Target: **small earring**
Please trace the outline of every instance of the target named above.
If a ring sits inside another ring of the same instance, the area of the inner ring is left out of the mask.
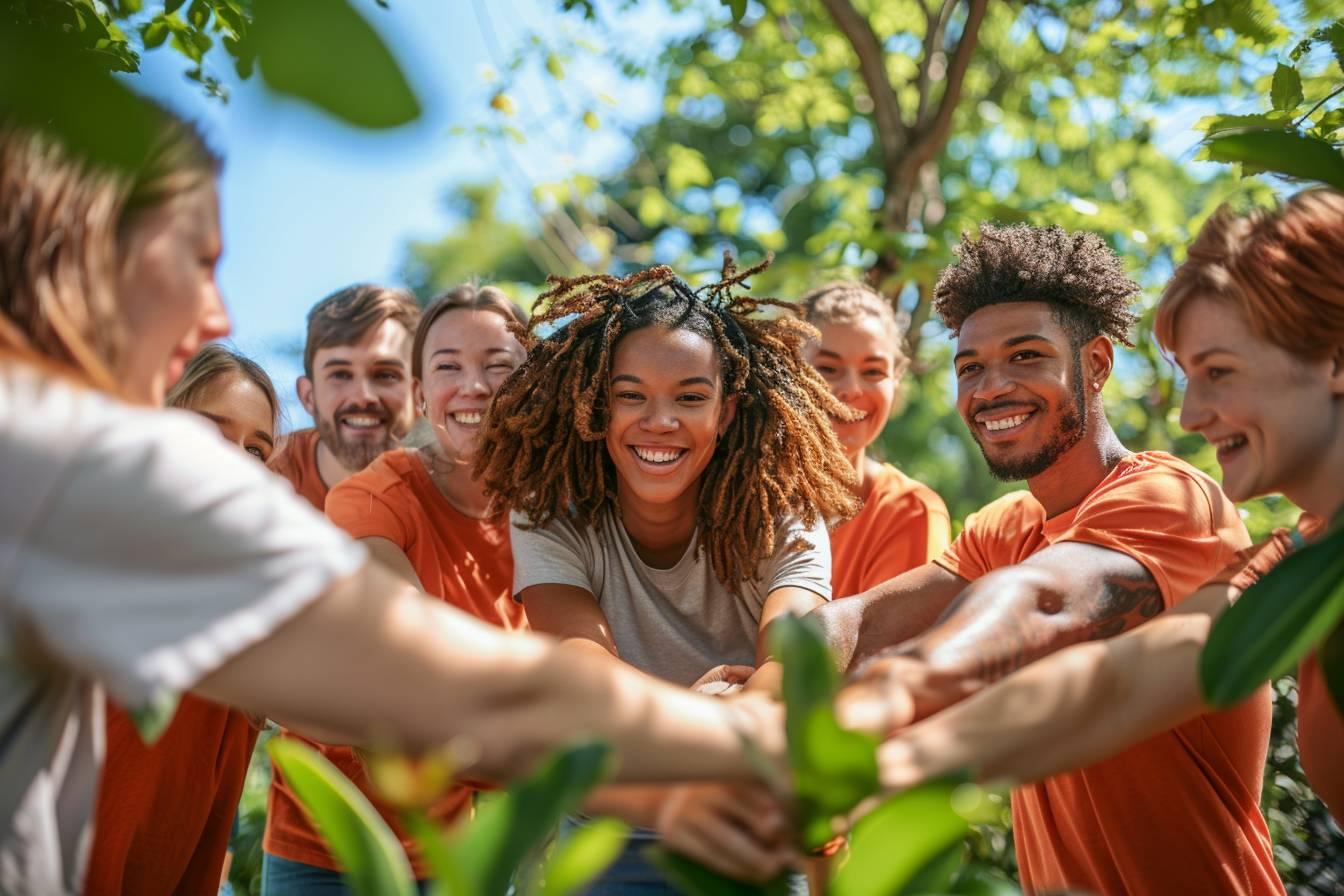
[[[1094,391],[1100,391],[1103,385],[1099,382],[1094,382],[1093,387]]]
[[[427,403],[422,402],[419,409],[422,416],[427,416]]]

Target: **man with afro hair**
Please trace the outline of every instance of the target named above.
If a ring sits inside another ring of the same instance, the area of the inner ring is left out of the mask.
[[[1026,482],[1027,488],[998,499],[967,519],[963,532],[940,558],[856,596],[816,610],[834,646],[858,678],[840,698],[850,724],[887,733],[944,708],[1019,668],[1072,643],[1114,636],[1172,608],[1232,561],[1249,540],[1235,507],[1212,480],[1174,456],[1158,451],[1131,452],[1118,440],[1106,417],[1101,390],[1114,369],[1114,342],[1128,345],[1138,285],[1126,275],[1121,260],[1095,235],[1048,227],[983,225],[978,239],[962,238],[958,260],[938,278],[934,307],[956,339],[954,362],[958,409],[996,477]],[[1266,826],[1258,805],[1271,708],[1267,690],[1231,711],[1201,716],[1091,767],[1019,786],[1011,798],[1021,880],[1027,893],[1069,891],[1103,894],[1281,893]],[[1029,725],[1030,705],[1003,708]]]

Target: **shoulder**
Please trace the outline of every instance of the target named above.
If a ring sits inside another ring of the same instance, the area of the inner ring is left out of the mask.
[[[1235,508],[1213,479],[1187,462],[1165,452],[1147,451],[1133,454],[1122,461],[1111,474],[1084,501],[1081,510],[1104,499],[1113,500],[1121,497],[1152,513],[1173,507],[1187,514],[1201,509],[1213,520],[1232,512],[1235,516]]]
[[[279,448],[267,464],[273,471],[282,473],[303,465],[303,458],[314,450],[318,435],[316,428],[309,427],[291,432],[285,435]]]
[[[964,532],[1017,531],[1043,523],[1045,519],[1045,511],[1041,504],[1026,489],[1009,493],[991,502],[969,516],[965,522]]]
[[[419,462],[408,449],[394,449],[379,456],[366,467],[331,488],[328,501],[355,494],[388,497],[399,495],[414,496],[416,491],[413,481],[414,472],[413,465]]]
[[[897,510],[947,518],[948,514],[945,502],[932,488],[904,473],[892,465],[884,464],[869,499],[869,503],[881,508],[890,507],[893,512]]]

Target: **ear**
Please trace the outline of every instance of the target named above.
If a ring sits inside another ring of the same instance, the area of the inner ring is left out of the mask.
[[[427,414],[427,410],[425,406],[425,399],[421,382],[418,378],[413,378],[412,383],[412,392],[413,412],[415,416],[423,416]]]
[[[312,380],[306,376],[299,376],[296,381],[296,393],[301,403],[309,415],[315,419],[317,415],[314,396],[314,385]]]
[[[718,436],[722,437],[735,418],[738,400],[738,396],[734,394],[725,397],[721,411],[717,431]]]
[[[1335,347],[1329,357],[1330,365],[1330,381],[1331,391],[1337,395],[1344,394],[1344,344]]]
[[[1082,360],[1081,369],[1086,382],[1084,388],[1088,394],[1098,394],[1113,372],[1114,362],[1114,347],[1109,338],[1103,335],[1099,335],[1088,342],[1082,349]]]

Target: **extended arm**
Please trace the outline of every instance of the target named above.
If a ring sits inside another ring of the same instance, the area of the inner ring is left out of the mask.
[[[879,750],[883,785],[897,791],[945,773],[968,768],[981,781],[1027,782],[1096,763],[1142,740],[1208,711],[1199,692],[1197,662],[1213,621],[1236,593],[1228,585],[1209,585],[1151,623],[1107,641],[1074,645],[1001,680],[962,702],[894,734]],[[894,715],[892,710],[873,701],[905,700],[901,694],[854,687],[840,698],[841,719],[857,727],[868,727]]]
[[[778,715],[759,701],[726,701],[703,697],[653,681],[632,669],[540,637],[502,631],[424,597],[373,562],[338,583],[295,618],[200,681],[195,691],[226,704],[262,709],[271,715],[340,734],[344,742],[383,742],[390,737],[412,751],[467,738],[481,758],[475,774],[504,777],[520,774],[553,749],[583,737],[603,738],[618,750],[618,776],[629,781],[752,777],[752,767],[741,751],[743,732],[758,738],[766,756],[779,757],[783,747]]]
[[[859,680],[906,688],[911,700],[910,717],[894,716],[891,721],[893,728],[926,716],[1036,660],[1070,644],[1114,636],[1158,614],[1164,608],[1161,592],[1150,573],[1137,560],[1117,551],[1081,543],[1057,543],[1022,562],[990,572],[967,587],[928,631],[875,657],[859,670]]]
[[[619,658],[610,625],[592,593],[576,586],[557,584],[542,584],[526,588],[518,595],[527,609],[528,621],[533,631],[551,635],[576,648],[597,655],[603,654]]]

